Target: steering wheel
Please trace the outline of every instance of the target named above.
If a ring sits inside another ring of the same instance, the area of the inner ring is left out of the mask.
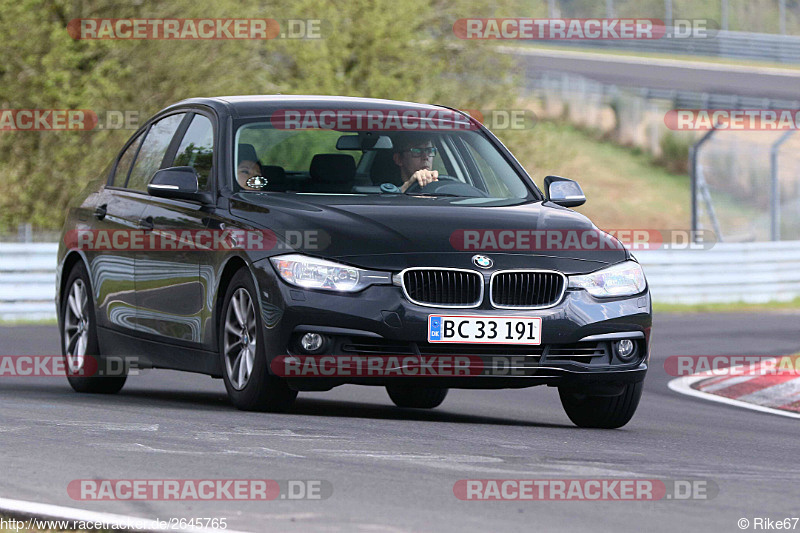
[[[412,194],[425,193],[433,195],[439,194],[444,195],[468,197],[489,197],[485,192],[452,176],[444,175],[440,174],[437,181],[433,181],[422,187],[416,182],[405,191],[405,194]]]
[[[424,186],[425,187],[420,186],[418,182],[416,182],[410,186],[408,188],[405,192],[406,194],[420,192],[437,192],[437,185],[447,185],[439,183],[439,181],[461,182],[455,177],[447,175],[439,174],[438,177],[438,181],[433,181]]]

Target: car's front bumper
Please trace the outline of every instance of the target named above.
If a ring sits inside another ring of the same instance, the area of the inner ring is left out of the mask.
[[[616,394],[624,383],[643,381],[649,361],[649,344],[652,315],[649,291],[633,297],[599,300],[582,290],[568,290],[559,304],[550,308],[535,310],[510,310],[493,308],[487,301],[475,309],[454,309],[420,306],[407,300],[399,286],[373,285],[358,293],[352,294],[302,289],[290,286],[277,278],[268,261],[259,261],[256,273],[261,300],[267,350],[270,360],[293,355],[305,356],[297,341],[303,333],[316,332],[325,336],[328,342],[320,355],[339,357],[396,357],[396,372],[379,375],[348,375],[291,377],[290,385],[301,390],[325,390],[344,383],[383,385],[401,382],[410,386],[417,385],[458,388],[513,388],[544,384],[580,389],[592,389],[594,393]],[[428,316],[432,314],[453,315],[532,316],[542,317],[541,346],[533,346],[427,343]],[[419,377],[410,372],[408,362],[415,358],[428,358],[438,356],[470,356],[481,368],[481,372],[467,375],[445,375],[441,373]],[[637,355],[632,361],[623,362],[614,354],[614,343],[623,338],[632,339],[637,344]]]

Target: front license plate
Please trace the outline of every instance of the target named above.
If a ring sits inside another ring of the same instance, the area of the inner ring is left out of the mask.
[[[461,316],[429,315],[428,324],[428,342],[459,343],[512,344],[522,344],[537,345],[541,344],[541,329],[542,321],[541,317],[487,316]]]

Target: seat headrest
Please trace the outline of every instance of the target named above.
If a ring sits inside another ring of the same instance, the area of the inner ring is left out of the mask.
[[[271,182],[274,181],[281,182],[285,181],[285,172],[284,168],[280,166],[268,165],[261,165],[262,173],[263,177],[268,178]]]
[[[258,162],[258,159],[256,151],[253,145],[249,144],[241,143],[238,146],[237,166],[243,161],[247,160],[252,161]]]
[[[318,154],[313,157],[310,167],[310,174],[312,181],[324,183],[346,183],[354,181],[355,177],[356,169],[355,159],[351,155],[345,154]]]
[[[392,183],[398,186],[403,185],[400,168],[394,161],[393,156],[393,152],[389,150],[377,150],[376,154],[370,169],[370,177],[374,185],[380,185],[383,183]]]

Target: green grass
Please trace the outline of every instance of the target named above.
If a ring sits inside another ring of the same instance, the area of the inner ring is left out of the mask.
[[[761,313],[791,311],[796,311],[800,312],[800,297],[790,301],[762,303],[758,304],[742,302],[728,303],[717,303],[695,304],[690,305],[682,304],[668,304],[653,302],[653,313],[681,314],[698,313],[725,313],[723,312]]]
[[[545,175],[552,174],[567,177],[578,181],[586,194],[588,202],[575,210],[592,219],[602,229],[688,229],[690,225],[690,203],[689,180],[688,175],[671,172],[656,164],[651,156],[638,150],[600,139],[597,134],[564,122],[541,120],[530,130],[497,132],[541,188]]]

